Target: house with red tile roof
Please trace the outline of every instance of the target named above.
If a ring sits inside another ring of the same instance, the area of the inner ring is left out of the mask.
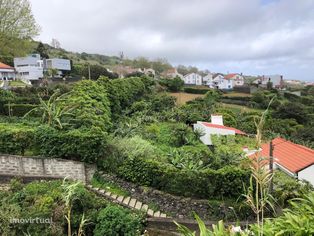
[[[309,181],[314,187],[314,150],[298,144],[289,141],[282,138],[276,138],[272,140],[273,148],[273,153],[274,167],[283,171],[289,175],[299,179]],[[270,147],[269,143],[264,143],[261,148],[262,150],[248,157],[253,158],[258,156],[263,157],[267,159],[269,158],[269,151]]]
[[[235,128],[226,126],[223,125],[223,119],[222,115],[213,115],[215,114],[211,115],[211,123],[207,122],[199,121],[197,121],[197,123],[193,125],[194,130],[200,130],[203,134],[200,138],[201,141],[206,145],[212,145],[212,141],[211,136],[214,135],[247,135],[244,132]]]
[[[233,81],[232,82],[233,87],[239,86],[243,86],[244,84],[244,76],[243,78],[242,74],[234,73],[230,73],[232,74],[228,74],[224,76],[225,79]]]
[[[15,70],[14,68],[8,65],[1,62],[0,63],[0,80],[15,80],[15,74],[16,76]]]

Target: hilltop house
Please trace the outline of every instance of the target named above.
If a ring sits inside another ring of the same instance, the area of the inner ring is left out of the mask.
[[[200,138],[201,141],[206,145],[212,145],[211,135],[246,135],[245,133],[240,130],[230,127],[224,126],[223,123],[223,117],[220,115],[211,115],[211,123],[199,121],[197,121],[197,123],[193,125],[194,130],[200,130],[203,134]]]
[[[1,62],[0,63],[0,81],[9,80],[15,80],[16,73],[14,68]]]
[[[272,140],[273,147],[273,151],[274,169],[279,169],[291,176],[297,178],[301,180],[305,180],[309,182],[314,186],[314,150],[301,145],[296,144],[286,140],[282,138],[276,138]],[[251,155],[248,156],[251,158],[256,158],[257,156],[269,158],[269,150],[270,146],[269,143],[264,143],[261,148],[262,150]]]
[[[183,75],[179,73],[178,72],[176,68],[172,68],[170,69],[169,69],[161,73],[163,74],[160,74],[164,77],[172,79],[176,77],[178,77],[182,79],[183,79]]]
[[[284,87],[283,75],[264,75],[252,82],[260,87],[264,87],[266,88],[269,82],[270,82],[273,88],[277,88],[280,89]]]
[[[202,76],[196,73],[190,73],[186,75],[183,78],[185,84],[188,85],[202,85]]]
[[[70,60],[64,59],[55,58],[51,59],[47,59],[41,60],[40,55],[38,54],[31,54],[30,56],[18,58],[14,58],[14,66],[17,72],[17,77],[27,83],[41,79],[44,75],[44,71],[48,70],[49,69],[57,69],[57,73],[60,77],[62,75],[64,71],[70,71],[71,67]]]
[[[242,74],[232,73],[233,74],[228,74],[224,76],[224,78],[232,81],[233,88],[234,87],[239,86],[243,86],[244,84],[244,76],[243,78]]]
[[[233,89],[233,84],[231,79],[227,79],[221,74],[216,74],[213,76],[212,83],[208,87],[215,88],[223,90],[229,90]]]

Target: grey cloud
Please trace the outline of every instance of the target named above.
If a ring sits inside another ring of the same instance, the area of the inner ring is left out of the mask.
[[[177,64],[181,63],[195,65],[214,71],[220,69],[226,71],[232,69],[254,74],[275,72],[285,74],[289,77],[299,79],[312,79],[313,69],[309,69],[314,60],[314,0],[304,0],[300,1],[290,0],[268,0],[266,4],[259,0],[124,0],[95,0],[91,1],[75,0],[53,0],[49,1],[35,0],[30,0],[33,6],[34,14],[43,31],[39,38],[48,43],[53,36],[58,39],[64,48],[74,51],[83,51],[116,55],[122,49],[128,57],[145,56],[151,58],[168,58],[170,62]],[[289,64],[293,64],[294,71]]]

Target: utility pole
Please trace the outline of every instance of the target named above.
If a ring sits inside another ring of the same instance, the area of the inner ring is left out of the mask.
[[[90,68],[90,64],[88,64],[88,75],[90,81],[91,79],[91,73]]]
[[[271,139],[269,146],[270,144],[269,149],[269,169],[272,176],[270,183],[270,191],[272,194],[273,190],[273,159],[274,161],[273,154],[273,143]]]

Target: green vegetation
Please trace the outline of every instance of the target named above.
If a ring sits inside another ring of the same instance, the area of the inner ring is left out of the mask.
[[[134,229],[126,228],[131,231],[130,235],[140,235],[143,226],[142,216],[127,210],[125,210],[113,205],[109,205],[106,201],[97,197],[92,193],[87,191],[81,183],[74,183],[66,181],[45,181],[35,182],[25,185],[17,180],[11,180],[10,191],[0,192],[1,199],[0,202],[0,234],[5,236],[8,235],[22,235],[26,234],[37,235],[67,235],[68,230],[79,235],[93,235],[99,233],[99,229],[106,228],[107,235],[117,235],[117,229],[123,229],[127,225],[134,227]],[[47,219],[52,221],[52,224],[15,224],[10,222],[11,218],[20,219]],[[112,212],[112,216],[108,216],[105,212]],[[120,215],[117,219],[115,214]],[[83,224],[81,219],[84,220]]]

